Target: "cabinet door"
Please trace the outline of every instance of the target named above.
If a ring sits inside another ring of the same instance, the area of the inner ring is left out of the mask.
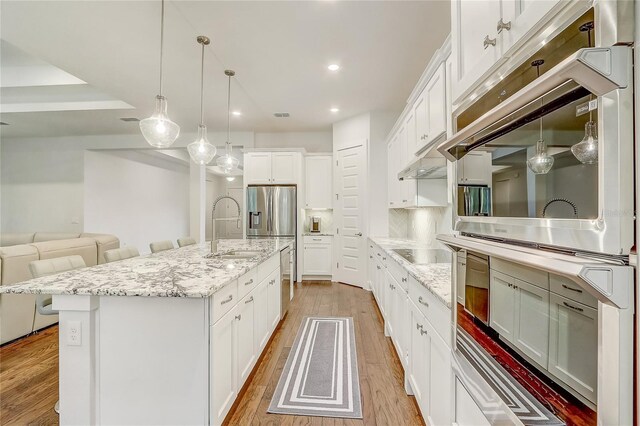
[[[244,175],[244,180],[246,184],[267,184],[271,183],[271,153],[265,152],[256,152],[252,153],[245,154]]]
[[[549,372],[595,404],[597,400],[597,387],[598,319],[597,310],[578,303],[552,293],[550,297],[550,315]]]
[[[462,172],[461,181],[459,178],[459,183],[469,185],[492,185],[492,165],[491,154],[487,152],[470,152],[462,158],[461,162],[463,167],[458,170]]]
[[[236,370],[237,372],[235,334],[237,309],[237,305],[221,318],[212,326],[210,331],[211,337],[210,349],[211,357],[211,381],[212,393],[211,416],[214,425],[220,425],[229,411],[237,395]]]
[[[517,348],[534,361],[546,371],[548,364],[549,322],[549,291],[536,286],[516,279],[515,284],[516,308],[514,342]]]
[[[237,321],[235,343],[236,341],[237,375],[237,388],[240,389],[251,372],[257,358],[255,344],[256,340],[255,327],[255,313],[254,309],[255,303],[255,299],[252,292],[239,302],[236,311],[237,312],[235,317]]]
[[[502,45],[502,55],[509,54],[512,47],[516,47],[523,40],[527,33],[534,29],[546,15],[550,13],[554,7],[560,3],[560,0],[502,0],[502,19],[503,23],[510,25],[510,29],[503,29],[500,34]],[[496,28],[499,22],[496,21]]]
[[[484,415],[482,411],[459,380],[456,377],[455,384],[455,413],[454,424],[458,426],[489,426],[491,425]]]
[[[331,245],[325,244],[304,244],[304,275],[331,275],[331,253],[332,255]]]
[[[394,331],[395,323],[394,325],[395,315],[395,296],[393,291],[395,284],[395,280],[388,271],[385,271],[385,295],[384,299],[385,309],[385,323],[388,332],[390,336],[394,337]]]
[[[268,299],[267,304],[267,310],[269,329],[269,334],[274,330],[280,321],[281,298],[280,286],[281,288],[280,275],[280,270],[279,268],[267,277],[267,295]]]
[[[418,157],[414,156],[418,146],[417,133],[415,114],[414,110],[410,110],[407,114],[405,121],[405,126],[406,136],[405,141],[406,149],[406,165],[412,162]]]
[[[475,1],[461,0],[453,0],[452,5],[452,50],[456,63],[453,83],[454,103],[458,102],[463,94],[467,91],[497,62],[501,55],[496,25],[501,15],[501,7],[500,0]],[[485,44],[486,37],[491,41],[495,41],[496,45]]]
[[[305,207],[310,208],[332,208],[332,156],[312,156],[305,158]]]
[[[500,334],[500,336],[510,342],[514,342],[515,318],[515,306],[514,293],[515,279],[504,274],[491,270],[490,289],[490,308],[489,312],[490,320],[490,326]]]
[[[399,287],[395,288],[396,297],[396,329],[395,327],[398,354],[404,367],[408,362],[408,354],[410,345],[409,340],[410,340],[409,333],[411,325],[411,320],[409,310],[409,301],[407,293]]]
[[[384,300],[385,300],[386,288],[386,280],[385,271],[383,267],[380,262],[376,262],[376,283],[377,291],[376,291],[378,302],[378,306],[382,314],[383,318],[386,318],[386,312]]]
[[[275,184],[297,184],[298,161],[299,153],[275,152],[271,154],[272,162],[272,169],[271,182]]]
[[[398,186],[399,182],[397,178],[398,169],[397,168],[397,160],[398,156],[397,149],[397,142],[398,140],[397,135],[387,144],[387,163],[388,179],[388,204],[390,208],[401,208],[401,199],[399,196]]]
[[[426,139],[428,135],[428,110],[426,92],[426,88],[417,99],[414,105],[413,110],[415,118],[416,136],[416,144],[414,149],[414,153],[422,149],[426,143]]]
[[[451,351],[442,338],[441,338],[430,325],[429,330],[431,347],[430,354],[430,387],[433,391],[430,394],[429,412],[428,417],[427,424],[434,425],[451,425],[451,388],[452,380],[451,357]]]
[[[410,384],[424,417],[428,415],[430,386],[431,344],[431,337],[428,332],[426,319],[414,304],[410,302],[411,322],[410,333],[409,368],[408,368]]]
[[[442,63],[429,81],[425,89],[427,102],[428,118],[428,132],[424,142],[427,144],[446,133],[446,113],[445,80],[445,65]],[[438,152],[433,154],[440,155]]]
[[[265,347],[269,339],[270,335],[268,316],[268,279],[264,279],[253,291],[254,299],[254,316],[256,347],[256,351],[259,355]]]

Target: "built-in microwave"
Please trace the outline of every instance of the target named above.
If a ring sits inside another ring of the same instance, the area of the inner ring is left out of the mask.
[[[617,255],[628,255],[634,240],[633,108],[632,47],[623,44],[593,47],[595,38],[593,22],[585,19],[576,23],[556,37],[487,93],[454,117],[456,132],[437,149],[460,169],[473,158],[473,167],[485,167],[491,195],[491,215],[464,214],[465,208],[453,208],[455,229],[461,233],[504,240],[515,240],[541,246],[559,247],[573,251]],[[457,204],[468,202],[460,190],[453,192]]]

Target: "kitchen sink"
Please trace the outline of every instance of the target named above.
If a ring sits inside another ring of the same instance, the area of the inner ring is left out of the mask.
[[[216,253],[210,253],[205,256],[206,258],[221,259],[226,259],[224,260],[233,259],[248,259],[259,256],[263,252],[252,250],[233,250],[229,251]]]

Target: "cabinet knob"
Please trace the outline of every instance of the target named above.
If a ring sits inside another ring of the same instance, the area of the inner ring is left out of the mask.
[[[241,320],[241,313],[240,315],[236,315],[235,318],[237,320]]]
[[[423,329],[423,325],[418,323],[416,323],[416,326],[417,330],[421,330]]]
[[[498,21],[497,26],[497,32],[500,33],[504,30],[510,31],[511,27],[511,21],[509,21],[506,23],[501,19]]]
[[[401,282],[407,282],[407,278],[402,277],[404,278],[400,279],[403,281]]]
[[[484,49],[485,49],[489,46],[496,46],[497,42],[497,40],[496,38],[490,39],[488,35],[486,35],[484,41],[483,40]]]

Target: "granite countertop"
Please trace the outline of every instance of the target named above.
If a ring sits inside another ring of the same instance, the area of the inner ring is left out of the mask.
[[[447,263],[442,263],[424,264],[416,265],[409,262],[392,250],[395,249],[408,249],[435,248],[433,247],[413,240],[397,238],[377,237],[371,237],[370,240],[384,251],[395,261],[408,271],[408,273],[446,305],[450,310],[452,306],[451,295],[451,262]]]
[[[311,232],[307,231],[302,234],[304,236],[331,236],[335,235],[333,233],[319,232]]]
[[[258,256],[248,259],[213,259],[203,257],[210,252],[210,243],[198,244],[147,255],[29,280],[14,285],[0,286],[0,293],[27,294],[124,296],[173,297],[206,298],[210,296],[242,275],[293,243],[293,238],[271,238],[267,239],[254,239],[218,240],[218,253],[233,250],[253,250],[262,252]]]

